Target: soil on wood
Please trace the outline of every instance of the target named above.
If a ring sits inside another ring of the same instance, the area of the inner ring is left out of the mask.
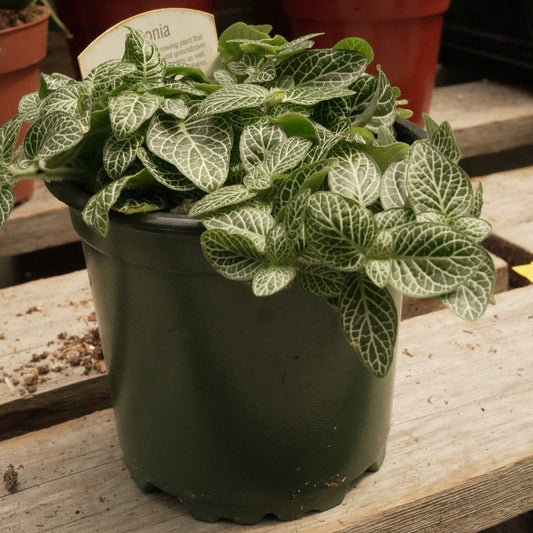
[[[106,370],[98,327],[90,327],[82,335],[74,335],[67,332],[62,332],[57,335],[56,339],[48,344],[48,349],[42,352],[31,354],[31,359],[21,366],[15,369],[10,373],[5,372],[0,378],[13,392],[21,395],[32,394],[36,392],[39,384],[49,380],[54,374],[61,373],[66,376],[75,371],[83,375],[105,374]],[[87,323],[97,321],[93,312],[87,318]],[[30,308],[27,313],[33,312],[37,309]]]
[[[18,473],[12,464],[10,464],[5,472],[3,477],[4,483],[8,492],[12,493],[16,492],[17,488],[18,480]]]
[[[46,10],[41,6],[31,5],[22,10],[0,8],[0,30],[14,27],[37,20],[45,14]]]

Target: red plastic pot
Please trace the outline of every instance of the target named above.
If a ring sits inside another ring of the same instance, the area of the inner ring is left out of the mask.
[[[87,0],[83,2],[72,2],[72,0],[54,0],[58,15],[68,28],[74,37],[69,40],[70,50],[74,61],[81,52],[98,36],[115,24],[140,13],[156,9],[181,7],[199,10],[207,12],[213,12],[214,0],[130,0],[126,1],[118,0]]]
[[[49,13],[43,11],[43,16],[35,21],[0,31],[0,93],[1,97],[0,112],[0,125],[5,123],[17,113],[19,100],[23,95],[36,91],[39,83],[40,69],[39,63],[47,54],[48,23]],[[26,180],[19,183],[15,188],[16,198],[15,202],[20,203],[30,199],[33,193],[33,180]]]
[[[284,7],[289,19],[293,37],[316,32],[324,32],[325,36],[317,37],[315,41],[317,47],[330,47],[343,38],[354,36],[365,38],[371,45],[376,55],[369,71],[376,72],[376,65],[380,65],[392,84],[401,88],[402,94],[409,102],[408,108],[413,111],[412,121],[422,125],[422,113],[429,110],[434,83],[442,30],[443,16],[450,4],[449,0],[284,0]]]

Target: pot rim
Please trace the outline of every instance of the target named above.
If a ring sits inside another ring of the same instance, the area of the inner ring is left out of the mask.
[[[34,20],[15,26],[3,29],[0,30],[0,35],[4,36],[5,35],[26,29],[43,23],[45,19],[49,18],[51,14],[47,9],[43,7],[42,10],[42,16]]]
[[[176,231],[191,233],[202,233],[205,229],[200,218],[192,216],[159,211],[149,213],[125,214],[111,210],[110,219],[115,223],[128,225],[152,231]],[[91,194],[78,187],[76,183],[67,181],[45,181],[46,186],[53,196],[71,208],[77,211],[82,211],[90,198]],[[410,143],[427,136],[426,132],[419,126],[405,119],[396,119],[395,128],[399,137],[407,138]]]

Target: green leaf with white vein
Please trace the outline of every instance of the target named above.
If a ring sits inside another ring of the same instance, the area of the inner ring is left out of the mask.
[[[335,149],[331,155],[338,159],[338,164],[329,172],[328,181],[330,190],[342,196],[355,200],[359,205],[366,206],[371,204],[377,200],[380,194],[381,186],[381,172],[374,160],[365,153],[352,145],[344,144]]]
[[[329,50],[315,50],[305,51],[286,60],[279,65],[277,73],[278,77],[285,76],[291,76],[297,86],[305,86],[325,88],[334,88],[347,87],[357,80],[365,70],[367,62],[365,56],[355,51],[327,49]]]
[[[157,181],[169,189],[177,191],[188,191],[195,190],[196,186],[187,178],[179,172],[175,166],[152,154],[141,146],[137,151],[137,156],[144,166],[154,178]]]
[[[366,263],[365,267],[365,271],[370,280],[378,287],[384,288],[388,284],[390,277],[392,269],[392,264],[391,260],[383,259],[371,259]]]
[[[151,122],[146,136],[149,149],[157,156],[174,165],[199,188],[206,192],[212,192],[224,183],[228,175],[233,136],[232,126],[226,119],[220,116],[208,116],[202,117],[192,114],[186,120],[181,121],[170,115],[155,115]]]
[[[415,297],[427,297],[441,295],[454,290],[462,283],[477,269],[479,260],[478,246],[458,232],[445,225],[437,226],[428,222],[411,224],[395,229],[389,229],[388,232],[392,235],[393,253],[390,280],[391,285],[404,294]]]
[[[13,153],[19,134],[19,130],[22,123],[22,119],[19,115],[15,115],[13,118],[0,127],[0,164],[9,165],[12,163]]]
[[[124,139],[139,129],[144,122],[151,118],[161,103],[161,97],[151,93],[138,93],[134,91],[125,91],[109,99],[109,111],[112,129],[116,137],[120,139]]]
[[[0,182],[0,228],[4,225],[12,211],[14,206],[15,200],[15,194],[12,188],[9,184]]]
[[[249,189],[243,185],[238,184],[236,185],[229,185],[221,188],[203,197],[190,209],[190,216],[203,216],[220,210],[227,207],[237,205],[255,197],[257,193]]]
[[[364,365],[377,377],[382,377],[386,375],[393,361],[399,319],[395,302],[388,289],[376,287],[369,279],[361,275],[352,275],[348,280],[339,299],[339,310],[341,317],[341,323],[348,341],[360,357]]]
[[[177,98],[164,98],[161,104],[161,110],[164,112],[172,115],[179,119],[184,119],[187,117],[189,110],[184,98],[179,97]]]
[[[35,122],[29,129],[25,137],[23,147],[25,157],[29,160],[48,159],[57,154],[67,151],[81,141],[86,131],[86,129],[80,121],[67,113],[57,112],[43,117]]]
[[[129,27],[129,32],[125,41],[125,50],[123,60],[135,64],[136,70],[126,75],[126,79],[132,84],[141,84],[148,87],[155,87],[162,84],[163,79],[166,67],[166,60],[161,54],[157,46],[144,32]]]
[[[292,266],[270,265],[259,268],[255,274],[252,283],[252,289],[255,296],[261,297],[270,296],[290,286],[296,277],[297,269]]]
[[[445,121],[440,124],[435,130],[428,131],[431,144],[435,146],[442,154],[455,163],[458,163],[461,157],[460,150],[455,140],[452,129],[449,123]]]
[[[255,275],[264,265],[263,259],[264,255],[258,250],[253,241],[240,234],[229,233],[220,229],[212,229],[204,232],[201,236],[201,244],[204,255],[213,267],[223,276],[229,279],[239,281],[251,281]]]
[[[469,176],[459,166],[443,155],[427,141],[417,141],[412,146],[408,157],[407,178],[407,190],[411,207],[417,214],[427,211],[433,211],[444,215],[449,218],[454,218],[470,214],[473,204],[473,191]]]
[[[287,136],[280,126],[260,122],[244,128],[241,134],[239,144],[239,152],[244,168],[249,172],[263,162],[270,151],[280,144],[287,140]]]
[[[200,106],[200,113],[208,115],[224,113],[238,109],[259,107],[269,99],[270,95],[270,91],[261,86],[249,84],[236,84],[226,86],[208,95],[202,102]]]
[[[121,192],[133,176],[126,176],[110,183],[90,198],[82,212],[83,219],[87,225],[102,236],[106,236],[109,230],[109,212],[120,196]]]
[[[343,98],[353,95],[353,91],[349,89],[341,87],[295,87],[285,90],[282,98],[282,102],[287,102],[300,105],[311,106],[323,101],[338,98]]]
[[[454,291],[439,297],[440,301],[453,312],[464,320],[476,320],[482,316],[491,300],[493,293],[496,275],[494,264],[489,254],[483,248],[479,247],[477,260],[478,264],[477,270]]]
[[[335,298],[339,296],[344,284],[345,274],[322,265],[302,265],[298,271],[297,278],[298,284],[302,290],[308,293],[327,298]]]
[[[492,227],[490,223],[485,220],[473,217],[459,217],[451,222],[451,227],[476,242],[481,242],[490,234]]]
[[[113,137],[109,137],[104,145],[103,152],[103,160],[104,168],[109,177],[113,179],[120,178],[135,159],[137,155],[137,151],[143,144],[144,136],[137,133],[124,139]]]
[[[112,59],[104,62],[98,65],[87,75],[86,79],[92,86],[92,91],[91,95],[93,100],[97,100],[104,96],[115,89],[120,85],[122,77],[134,71],[135,71],[135,64],[126,62],[116,59]]]
[[[309,200],[306,215],[306,242],[310,247],[315,255],[325,264],[343,271],[355,271],[361,268],[364,263],[366,252],[370,249],[377,231],[376,221],[368,210],[351,201],[331,192],[319,192],[312,195]]]
[[[268,189],[272,184],[272,178],[277,175],[282,174],[296,167],[305,157],[309,151],[312,145],[311,141],[297,137],[290,137],[284,142],[274,147],[266,156],[264,160],[257,166],[244,178],[243,183],[251,189],[260,190]]]
[[[245,236],[253,242],[258,250],[265,253],[266,247],[266,236],[274,225],[275,221],[266,206],[262,207],[256,206],[243,206],[224,211],[219,213],[202,217],[202,221],[206,229],[219,229],[224,230],[229,233],[239,234]]]

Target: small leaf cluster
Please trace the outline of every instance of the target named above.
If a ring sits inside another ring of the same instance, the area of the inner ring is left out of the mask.
[[[205,257],[222,276],[248,284],[256,296],[265,297],[292,286],[324,298],[336,308],[347,339],[368,369],[377,376],[385,376],[392,362],[399,319],[393,291],[416,297],[436,296],[457,315],[473,321],[483,313],[492,296],[495,274],[491,258],[479,244],[490,232],[490,225],[481,218],[482,188],[475,190],[458,163],[460,154],[448,123],[438,124],[426,116],[427,137],[409,145],[397,139],[395,122],[409,114],[399,93],[380,69],[376,76],[365,71],[374,54],[367,42],[358,38],[344,39],[329,49],[313,49],[313,34],[289,41],[278,35],[271,37],[269,27],[238,23],[228,28],[219,39],[220,62],[211,80],[196,66],[168,64],[157,47],[143,32],[131,29],[126,39],[123,59],[101,63],[80,83],[61,75],[42,75],[39,92],[23,97],[18,115],[0,129],[0,223],[6,220],[13,205],[12,186],[23,173],[42,172],[47,180],[62,179],[75,181],[92,194],[82,214],[86,223],[103,236],[108,232],[110,210],[131,213],[165,210],[201,218],[205,229],[200,238]],[[15,148],[21,122],[32,123],[21,145]]]

